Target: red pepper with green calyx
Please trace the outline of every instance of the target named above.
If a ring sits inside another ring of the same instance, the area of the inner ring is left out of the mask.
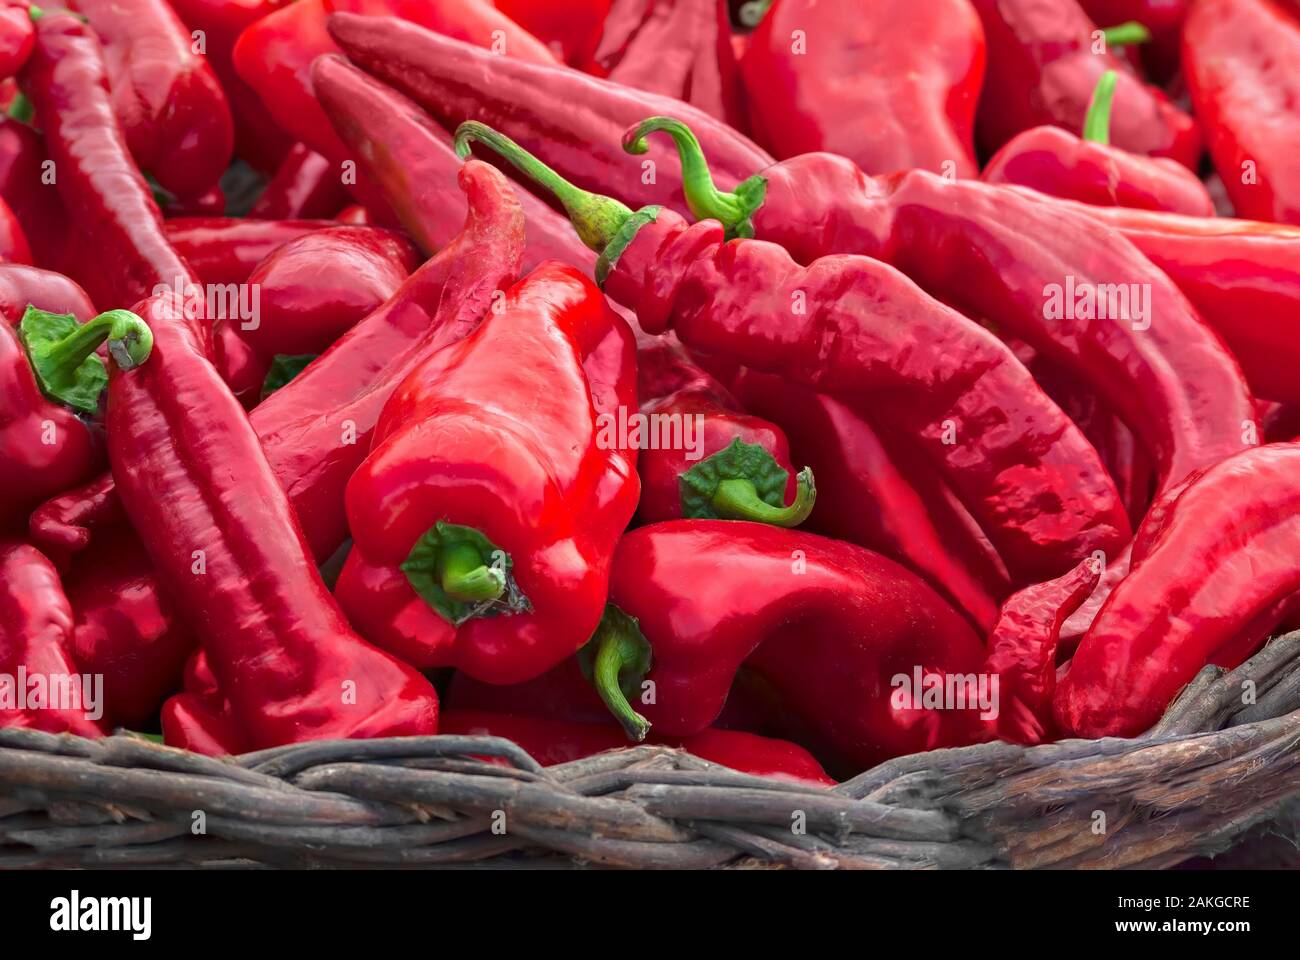
[[[780,246],[756,241],[724,242],[722,225],[711,221],[689,227],[679,216],[655,206],[634,212],[616,201],[576,189],[506,138],[472,122],[457,130],[457,151],[466,156],[470,139],[484,142],[557,195],[586,243],[602,253],[597,273],[612,297],[632,309],[647,332],[659,332],[671,324],[684,344],[880,411],[918,444],[992,540],[1017,582],[1030,583],[1061,574],[1094,550],[1118,551],[1132,535],[1113,483],[1083,435],[1041,391],[1006,347],[987,331],[929,297],[895,269],[865,257],[835,257],[801,268]],[[924,351],[904,334],[925,339]],[[962,442],[946,442],[954,430]]]
[[[1081,138],[1057,126],[1038,126],[1015,136],[989,161],[980,177],[986,182],[1023,185],[1053,196],[1101,206],[1116,206],[1165,211],[1203,217],[1215,216],[1214,202],[1196,174],[1175,161],[1131,153],[1110,145],[1110,119],[1118,75],[1113,69],[1100,77],[1085,122]]]

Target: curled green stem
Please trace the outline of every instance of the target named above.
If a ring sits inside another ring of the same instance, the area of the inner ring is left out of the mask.
[[[684,195],[692,214],[698,219],[715,219],[725,226],[729,237],[754,237],[753,215],[762,204],[766,195],[766,179],[760,176],[751,177],[736,186],[735,191],[728,193],[718,189],[699,141],[688,126],[674,117],[656,116],[647,119],[626,131],[622,140],[624,150],[632,154],[645,154],[648,150],[648,134],[658,132],[667,133],[673,140],[680,158]]]
[[[640,631],[637,621],[609,603],[594,635],[580,653],[580,662],[584,672],[612,713],[632,740],[639,742],[644,740],[651,726],[648,720],[631,706],[629,695],[634,695],[651,666],[652,656],[650,645]]]
[[[761,499],[752,480],[741,478],[724,480],[718,486],[712,500],[712,505],[718,516],[729,519],[754,521],[787,528],[798,526],[809,516],[815,503],[816,493],[812,470],[806,467],[796,477],[797,486],[795,499],[788,506],[776,507]]]
[[[1118,78],[1117,72],[1109,69],[1100,78],[1094,91],[1083,127],[1082,138],[1087,141],[1105,145],[1110,143],[1110,128],[1113,104]]]
[[[152,351],[153,336],[146,322],[133,312],[121,309],[108,311],[81,325],[73,316],[46,312],[29,305],[19,325],[19,333],[39,386],[48,397],[84,412],[93,413],[98,409],[99,399],[108,378],[104,364],[95,354],[101,344],[106,344],[109,356],[122,371],[129,371],[145,362]]]

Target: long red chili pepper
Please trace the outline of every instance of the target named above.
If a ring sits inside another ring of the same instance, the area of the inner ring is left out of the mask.
[[[410,97],[449,127],[467,120],[477,120],[508,133],[525,148],[545,158],[580,187],[614,193],[632,206],[663,202],[685,211],[685,199],[669,177],[631,175],[614,145],[624,128],[654,111],[670,110],[687,119],[715,160],[719,182],[729,187],[772,162],[770,155],[726,125],[679,102],[567,70],[497,56],[398,20],[360,17],[339,13],[329,19],[329,33],[354,63]],[[652,147],[650,158],[657,170],[671,167],[671,152]]]
[[[982,532],[942,481],[934,467],[897,440],[889,443],[865,416],[844,402],[750,369],[730,384],[745,408],[778,424],[790,439],[793,462],[807,463],[818,479],[818,506],[805,525],[807,530],[865,546],[913,570],[967,614],[980,631],[988,631],[996,618],[999,601],[1011,591],[1007,570]]]
[[[502,308],[464,341],[432,356],[399,387],[385,406],[370,455],[347,484],[348,517],[355,544],[339,582],[350,578],[348,567],[362,562],[401,570],[412,589],[435,611],[442,627],[420,636],[420,667],[452,665],[488,682],[515,683],[543,673],[586,643],[602,614],[613,547],[634,512],[639,488],[631,456],[603,420],[635,404],[635,351],[631,332],[590,282],[571,267],[545,263],[507,293]],[[596,390],[589,362],[606,348],[614,354],[600,359],[611,379]]]
[[[1297,481],[1300,446],[1285,442],[1248,451],[1205,470],[1144,523],[1134,549],[1134,570],[1113,592],[1080,645],[1057,692],[1054,713],[1066,733],[1087,737],[1137,735],[1154,723],[1181,688],[1208,662],[1230,668],[1247,658],[1294,607],[1299,581],[1294,556]]]
[[[740,86],[728,17],[724,5],[714,0],[614,0],[606,20],[600,43],[594,55],[596,73],[614,82],[687,102],[714,117],[737,126],[742,122]]]
[[[1109,141],[1110,114],[1118,78],[1116,71],[1108,71],[1100,79],[1080,137],[1055,125],[1036,127],[1014,136],[986,165],[981,177],[985,182],[1023,185],[1051,195],[1095,205],[1130,207],[1166,211],[1202,217],[1214,217],[1214,203],[1198,176],[1172,159],[1141,156],[1112,146]]]
[[[750,121],[756,137],[780,159],[823,149],[847,156],[872,175],[919,167],[938,173],[970,178],[979,174],[972,147],[975,112],[985,68],[985,44],[981,23],[967,0],[931,0],[920,16],[911,0],[876,0],[868,5],[853,0],[776,0],[750,38],[741,64]]]
[[[177,299],[169,294],[143,302],[138,308],[153,318],[154,352],[147,363],[127,373],[114,366],[110,381],[107,421],[110,459],[125,508],[170,592],[187,611],[231,706],[234,719],[256,747],[313,739],[432,733],[436,730],[437,696],[425,678],[354,635],[313,566],[298,522],[243,412],[203,353],[202,341]]]
[[[230,109],[217,78],[204,58],[192,50],[193,42],[188,30],[165,0],[74,0],[75,8],[85,16],[102,42],[114,107],[135,160],[165,188],[181,197],[198,196],[216,185],[233,154],[234,132]]]
[[[1291,4],[1262,0],[1201,0],[1190,8],[1184,32],[1184,65],[1194,107],[1206,126],[1210,152],[1239,217],[1300,225],[1300,159],[1295,148],[1300,133],[1300,112],[1295,105],[1300,97],[1300,12]]]
[[[483,142],[561,198],[585,240],[602,253],[605,285],[613,299],[635,310],[643,329],[656,333],[671,325],[687,346],[726,355],[741,363],[878,410],[915,440],[989,536],[1015,578],[1027,583],[1058,575],[1094,549],[1116,552],[1132,535],[1114,485],[1081,433],[1035,385],[1030,375],[992,334],[925,294],[896,270],[866,257],[835,257],[802,268],[778,245],[757,241],[723,242],[723,227],[712,220],[690,227],[676,214],[653,207],[634,214],[616,201],[579,191],[505,138],[479,124],[468,123],[457,131],[457,150],[466,155],[470,139]],[[926,343],[921,352],[908,335]]]
[[[71,656],[73,620],[72,612],[55,568],[37,549],[17,541],[0,541],[0,672],[7,682],[0,684],[0,727],[25,727],[55,733],[70,733],[87,737],[104,736],[109,722],[102,714],[103,703],[94,704],[94,684],[88,688]]]
[[[349,196],[342,184],[342,173],[329,160],[302,144],[295,144],[289,151],[273,177],[248,214],[252,218],[273,220],[323,218],[331,217],[348,204]]]
[[[166,221],[164,229],[167,240],[204,284],[212,286],[245,283],[255,267],[274,251],[288,242],[335,224],[327,220],[306,220],[266,221],[230,218],[180,218]]]
[[[1051,123],[1079,133],[1098,80],[1108,69],[1119,73],[1116,100],[1121,106],[1110,135],[1115,146],[1134,153],[1171,158],[1195,170],[1202,146],[1197,122],[1174,106],[1162,91],[1141,81],[1106,45],[1101,32],[1074,0],[971,0],[983,23],[988,46],[988,69],[983,94],[985,107],[979,113],[979,138],[986,150],[996,150],[1020,132]]]

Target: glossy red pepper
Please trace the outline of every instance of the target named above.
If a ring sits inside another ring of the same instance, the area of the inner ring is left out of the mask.
[[[214,73],[204,57],[195,52],[189,31],[165,0],[74,0],[75,9],[86,17],[102,45],[116,113],[135,161],[167,190],[181,197],[199,196],[217,184],[233,154],[234,134],[229,105]]]
[[[577,69],[590,70],[595,66],[592,61],[603,33],[605,21],[611,6],[611,0],[567,0],[563,3],[554,3],[549,0],[494,0],[495,7],[561,56],[564,61]]]
[[[9,207],[20,224],[32,251],[33,262],[38,266],[54,270],[61,270],[69,233],[69,221],[58,193],[54,164],[49,160],[42,135],[28,125],[8,117],[0,117],[0,196]]]
[[[980,177],[986,182],[1022,185],[1051,195],[1095,205],[1129,207],[1211,217],[1215,215],[1214,203],[1205,187],[1194,173],[1172,159],[1141,156],[1112,146],[1109,141],[1110,111],[1119,74],[1110,70],[1100,79],[1080,137],[1058,126],[1038,126],[1014,136],[988,163]]]
[[[147,185],[132,160],[110,98],[107,73],[99,45],[90,28],[72,14],[50,12],[36,20],[36,46],[23,74],[23,86],[42,120],[46,143],[57,172],[57,186],[67,212],[76,221],[76,252],[70,256],[67,272],[83,286],[97,304],[115,305],[134,302],[162,287],[186,289],[193,281],[187,266],[165,239],[160,212]]]
[[[177,197],[169,194],[157,198],[164,217],[170,219],[181,217],[220,217],[225,214],[227,200],[223,190],[218,185],[201,194],[190,197]]]
[[[348,330],[391,298],[422,259],[410,242],[398,234],[369,227],[336,226],[312,232],[285,244],[265,259],[248,278],[248,283],[259,292],[255,316],[235,318],[241,337],[267,359],[277,354],[295,355],[322,352]]]
[[[1296,593],[1300,586],[1293,552],[1300,445],[1286,443],[1261,447],[1213,465],[1150,514],[1137,535],[1132,572],[1115,589],[1081,643],[1056,693],[1055,714],[1065,733],[1084,737],[1136,736],[1155,723],[1179,691],[1209,662],[1230,669],[1246,659],[1284,618],[1296,611]]]
[[[617,83],[680,100],[737,127],[743,123],[740,84],[726,7],[715,0],[614,0],[605,22],[603,33],[594,57],[597,69],[592,71]]]
[[[451,147],[451,136],[408,98],[365,74],[338,56],[320,57],[313,66],[312,79],[317,97],[363,172],[377,184],[409,235],[430,255],[450,243],[464,222],[465,204],[461,194],[452,188],[460,162]],[[557,259],[594,275],[595,257],[575,236],[564,218],[526,189],[517,193],[528,225],[524,269],[529,270],[547,259]]]
[[[1266,0],[1201,0],[1190,8],[1184,31],[1184,66],[1193,104],[1206,129],[1210,153],[1239,217],[1300,225],[1300,155],[1295,148],[1300,135],[1300,112],[1295,105],[1300,97],[1300,13],[1293,4]]]
[[[633,454],[626,453],[616,430],[617,410],[635,405],[635,348],[631,331],[588,280],[571,267],[545,263],[508,292],[500,309],[461,343],[431,356],[399,386],[384,408],[370,454],[348,483],[347,504],[354,545],[340,580],[339,597],[356,598],[344,585],[359,564],[400,570],[435,614],[417,640],[423,655],[410,661],[420,667],[453,666],[493,683],[521,682],[547,670],[585,644],[602,615],[614,545],[633,514],[639,490]],[[348,614],[363,618],[374,614],[348,602]]]
[[[293,141],[275,122],[255,91],[238,76],[233,63],[233,50],[239,35],[252,24],[280,8],[283,0],[169,0],[171,7],[192,31],[202,31],[206,45],[205,57],[218,78],[229,104],[234,124],[236,154],[261,172],[272,173],[278,169],[293,145]]]
[[[89,320],[96,312],[89,298],[79,285],[63,275],[35,267],[17,264],[0,265],[0,321],[16,327],[30,304],[52,313],[73,315],[80,323]]]
[[[261,398],[262,389],[274,359],[257,351],[240,333],[238,318],[222,318],[214,321],[212,328],[213,350],[213,362],[222,378],[232,393],[247,410],[253,408]]]
[[[147,363],[127,372],[112,364],[107,421],[110,460],[125,508],[171,595],[186,609],[230,704],[234,720],[254,746],[263,747],[311,739],[424,734],[436,731],[437,696],[425,678],[354,635],[316,572],[294,512],[263,453],[254,429],[204,354],[200,336],[179,299],[167,294],[138,305],[152,319],[154,350]]]
[[[506,132],[524,146],[558,167],[580,187],[614,193],[633,206],[662,202],[686,211],[684,197],[667,176],[649,177],[632,173],[614,145],[624,128],[654,111],[668,110],[686,118],[716,161],[718,181],[729,187],[772,162],[772,158],[729,126],[674,100],[611,83],[573,71],[499,57],[397,20],[358,17],[340,13],[330,18],[329,31],[353,63],[412,98],[449,128],[466,120],[477,120]],[[672,168],[671,152],[654,146],[648,159],[666,174]]]
[[[23,264],[31,265],[32,261],[32,251],[21,225],[16,216],[4,200],[0,198],[0,262]]]
[[[624,733],[614,724],[591,724],[483,711],[447,710],[440,717],[440,732],[447,734],[504,737],[516,743],[544,766],[568,762],[628,745]],[[681,738],[648,737],[647,742],[682,748],[689,753],[738,771],[806,785],[829,786],[835,783],[811,754],[796,744],[739,731],[710,728],[689,737]]]
[[[273,220],[323,218],[331,217],[347,204],[349,197],[342,184],[342,171],[338,169],[326,158],[302,144],[295,144],[289,151],[273,177],[248,214],[252,218]]]
[[[31,18],[28,12],[29,4],[20,0],[5,0],[0,5],[0,80],[14,76],[25,64],[34,46],[34,31]]]
[[[989,630],[996,618],[999,601],[1012,590],[1006,568],[985,536],[930,463],[895,438],[887,438],[865,415],[844,402],[772,376],[746,370],[731,385],[743,407],[778,424],[791,439],[792,460],[809,465],[818,481],[818,506],[805,525],[808,530],[864,546],[908,567],[966,613],[980,632]]]
[[[988,47],[988,68],[978,120],[978,136],[985,150],[995,151],[1024,130],[1051,124],[1079,133],[1099,77],[1110,69],[1119,73],[1116,101],[1121,105],[1111,132],[1114,145],[1132,153],[1171,158],[1192,170],[1196,169],[1201,150],[1201,135],[1195,120],[1172,104],[1162,91],[1141,81],[1107,46],[1101,30],[1086,15],[1075,0],[971,0],[983,21]]]
[[[916,168],[958,177],[973,177],[979,174],[972,145],[976,106],[985,71],[985,45],[982,26],[968,0],[931,0],[921,13],[910,0],[875,0],[867,5],[853,0],[776,0],[750,38],[741,65],[751,126],[757,139],[780,159],[823,149],[849,157],[870,175]]]
[[[669,211],[649,207],[635,214],[616,201],[577,190],[495,131],[469,122],[457,131],[458,151],[466,155],[470,139],[482,141],[557,195],[570,211],[581,235],[603,254],[601,275],[610,297],[635,311],[642,327],[653,334],[671,326],[684,343],[875,410],[897,425],[934,465],[991,539],[1016,581],[1030,583],[1061,574],[1093,550],[1116,553],[1132,535],[1114,485],[1083,435],[1038,388],[1029,374],[991,333],[925,294],[898,271],[867,257],[834,256],[801,268],[779,245],[757,241],[724,242],[722,225],[712,220],[693,226]]]
[[[695,364],[672,338],[646,338],[637,351],[640,409],[649,443],[642,442],[638,459],[641,493],[637,514],[642,523],[689,517],[755,520],[796,527],[812,513],[815,497],[812,471],[795,472],[790,459],[789,443],[781,428],[745,412],[723,385]]]
[[[290,241],[333,225],[331,220],[288,220],[284,221],[225,218],[180,218],[166,221],[164,229],[167,240],[203,283],[209,285],[245,284],[255,267],[274,251]]]
[[[0,677],[0,727],[23,727],[54,733],[70,733],[87,737],[102,737],[110,726],[101,702],[96,704],[95,688],[80,673],[71,656],[73,620],[72,611],[53,564],[36,549],[19,541],[0,540]]]

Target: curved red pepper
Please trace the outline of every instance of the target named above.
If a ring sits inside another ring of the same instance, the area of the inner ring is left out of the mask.
[[[255,267],[278,248],[291,241],[315,231],[335,225],[331,220],[305,220],[263,221],[247,219],[206,218],[179,218],[167,221],[164,230],[168,241],[203,283],[209,285],[245,284]]]
[[[440,732],[447,734],[499,736],[512,740],[544,766],[568,762],[628,745],[624,733],[614,724],[592,724],[474,710],[446,710],[440,718]],[[738,771],[808,785],[829,786],[835,783],[811,754],[796,744],[739,731],[710,728],[689,737],[681,738],[648,737],[647,742],[679,747],[689,753]]]
[[[275,220],[331,217],[349,203],[349,196],[342,184],[342,173],[326,158],[300,143],[290,149],[273,177],[248,214],[250,218]]]
[[[56,187],[54,165],[49,160],[42,135],[29,126],[9,117],[0,117],[0,195],[16,217],[31,248],[34,262],[41,267],[57,270],[62,267],[68,240],[69,221]]]
[[[987,164],[980,178],[986,182],[1016,184],[1067,199],[1102,206],[1115,206],[1167,211],[1202,217],[1214,217],[1214,203],[1205,187],[1194,173],[1172,159],[1138,155],[1110,145],[1108,137],[1110,106],[1119,74],[1109,70],[1100,81],[1080,138],[1069,131],[1055,126],[1034,127],[1011,138]]]
[[[72,611],[54,566],[35,548],[12,540],[0,542],[0,678],[0,727],[24,727],[54,733],[70,733],[87,737],[102,737],[110,726],[106,717],[93,718],[93,685],[90,699],[84,699],[85,683],[71,656],[73,620]],[[56,690],[72,690],[78,695],[77,704],[55,702]]]
[[[1184,31],[1184,65],[1194,107],[1203,121],[1214,162],[1239,217],[1300,225],[1300,153],[1295,149],[1300,133],[1300,20],[1300,14],[1292,6],[1267,0],[1202,0],[1190,7]]]
[[[656,179],[628,173],[626,160],[614,146],[623,129],[651,112],[667,110],[687,118],[715,161],[719,181],[728,187],[774,161],[763,150],[725,124],[676,100],[631,89],[570,70],[502,58],[400,21],[338,13],[329,19],[329,31],[353,63],[404,93],[448,126],[472,119],[506,131],[524,147],[549,160],[579,186],[614,193],[630,204],[667,203],[684,212],[687,208],[680,190],[665,176],[672,166],[671,153],[654,145],[650,157],[660,172]]]
[[[1100,75],[1111,69],[1120,74],[1116,98],[1121,107],[1112,131],[1112,143],[1133,153],[1172,158],[1190,169],[1196,169],[1201,150],[1201,137],[1196,121],[1173,105],[1163,92],[1137,78],[1121,59],[1106,49],[1101,32],[1074,0],[971,0],[983,22],[988,45],[988,69],[978,121],[979,139],[986,150],[997,150],[1020,132],[1050,123],[1079,133]]]
[[[871,175],[916,168],[961,177],[978,175],[973,146],[975,113],[985,69],[985,44],[981,23],[967,0],[930,0],[921,13],[912,0],[778,0],[751,36],[741,65],[750,120],[756,138],[781,159],[822,149],[847,156]]]
[[[259,291],[257,317],[237,319],[241,337],[264,357],[319,353],[391,298],[421,260],[412,244],[399,234],[368,227],[336,226],[309,233],[278,248],[253,271],[247,282]]]
[[[1155,723],[1179,691],[1209,662],[1231,669],[1247,658],[1295,607],[1300,574],[1294,559],[1300,445],[1284,443],[1248,451],[1205,470],[1144,523],[1135,545],[1133,570],[1112,593],[1077,650],[1055,696],[1055,715],[1065,732],[1083,737],[1136,736]]]
[[[780,427],[745,413],[723,385],[693,363],[679,344],[669,338],[645,339],[637,354],[640,413],[646,417],[648,445],[643,442],[637,459],[642,491],[636,514],[643,523],[693,516],[752,520],[794,527],[804,521],[812,510],[815,493],[811,471],[796,475],[790,459],[789,442]],[[668,443],[657,443],[656,417],[666,418]],[[678,442],[672,442],[672,429],[679,430]]]
[[[514,683],[536,676],[571,654],[589,638],[603,611],[613,546],[635,509],[639,489],[633,462],[601,419],[635,402],[635,372],[633,335],[591,283],[572,268],[546,263],[508,291],[499,311],[462,342],[431,357],[398,388],[384,408],[370,454],[347,485],[348,516],[355,543],[348,565],[361,562],[403,569],[415,590],[442,616],[441,629],[418,637],[425,651],[417,666],[452,665],[489,682]],[[586,364],[599,357],[607,377],[602,384]]]
[[[23,0],[5,0],[0,5],[0,80],[14,76],[25,64],[34,46],[34,31],[29,11],[29,4]]]
[[[233,122],[223,90],[205,58],[194,52],[191,34],[165,0],[75,0],[75,8],[84,15],[102,42],[114,106],[133,156],[164,188],[181,197],[199,196],[215,186],[232,158],[234,142]]]
[[[72,280],[60,274],[31,266],[16,264],[2,264],[0,268],[0,321],[16,327],[27,307],[32,304],[45,311],[61,314],[70,314],[83,323],[93,317],[96,311],[85,291]]]

